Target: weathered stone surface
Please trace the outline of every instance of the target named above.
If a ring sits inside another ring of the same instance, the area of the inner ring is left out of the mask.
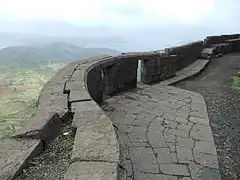
[[[208,154],[204,152],[196,151],[198,150],[194,149],[193,152],[194,157],[196,162],[203,166],[205,166],[218,169],[218,163],[217,156],[215,155]]]
[[[185,147],[181,147],[177,146],[176,148],[177,154],[177,156],[179,163],[188,163],[192,161],[193,163],[194,159],[193,154],[191,149]]]
[[[136,58],[129,58],[127,59],[123,57],[124,58],[119,58],[113,63],[103,68],[103,76],[106,87],[105,88],[105,93],[109,95],[124,91],[130,89],[135,88],[137,84],[137,73],[138,59]]]
[[[214,44],[218,44],[226,42],[228,40],[233,39],[237,39],[239,38],[239,34],[224,34],[226,35],[212,36],[207,36],[204,41],[204,45],[208,47]]]
[[[199,58],[201,53],[203,49],[203,41],[196,41],[198,42],[194,42],[180,46],[168,48],[167,48],[164,50],[168,52],[166,53],[173,55],[177,55],[178,57],[176,64],[177,68],[177,69],[181,69],[187,66],[195,61]]]
[[[141,78],[143,83],[145,84],[149,84],[158,82],[174,76],[176,72],[177,66],[176,67],[177,56],[172,55],[168,56],[162,56],[164,57],[158,56],[150,58],[146,58],[146,59],[142,61],[141,67],[142,71]]]
[[[64,93],[68,94],[71,92],[69,91],[76,90],[81,90],[84,86],[84,81],[76,82],[71,81],[67,81],[66,84],[65,88],[64,89]]]
[[[206,153],[211,154],[217,156],[216,148],[214,142],[213,142],[198,141],[195,143],[195,147],[194,150],[195,150]]]
[[[206,166],[210,168],[217,168],[218,161],[216,157],[216,151],[209,123],[208,115],[206,109],[206,105],[202,96],[193,92],[173,87],[164,86],[160,83],[155,85],[144,88],[139,91],[134,96],[130,93],[124,93],[108,100],[103,109],[110,113],[111,120],[118,128],[120,133],[119,136],[123,143],[124,151],[128,163],[127,172],[129,179],[159,179],[169,179],[173,178],[182,179],[204,180],[202,178],[198,179],[192,172],[189,172],[189,166],[193,164],[197,165]],[[192,111],[202,115],[200,116],[191,116]],[[217,177],[218,171],[215,171],[215,176],[209,177]],[[138,176],[143,173],[147,176]],[[140,97],[145,96],[143,101]],[[132,104],[126,107],[125,104]]]
[[[207,127],[207,126],[200,125],[196,124],[191,131],[191,137],[197,140],[205,141],[210,142],[214,142],[210,126]]]
[[[195,164],[189,164],[189,168],[191,175],[192,179],[197,180],[220,180],[222,179],[220,173],[218,169],[208,167]]]
[[[181,81],[182,81],[195,75],[199,73],[204,68],[205,68],[210,61],[208,60],[198,59],[186,67],[181,70],[180,70],[176,72],[176,76],[170,79],[160,82],[161,85],[173,85],[178,82]]]
[[[129,149],[132,162],[133,162],[133,170],[139,172],[146,172],[155,173],[159,173],[159,171],[157,161],[154,154],[153,153],[152,149],[149,147],[133,147]]]
[[[102,69],[100,67],[94,66],[89,69],[85,78],[86,87],[92,99],[96,102],[100,104],[103,102],[103,94],[105,87],[105,85],[102,76]]]
[[[90,95],[86,89],[82,88],[83,89],[73,90],[70,92],[70,96],[69,99],[70,103],[75,102],[87,100],[92,100],[91,96]]]
[[[190,176],[189,172],[188,171],[187,166],[179,164],[160,164],[160,168],[163,173],[171,175],[177,175]]]
[[[48,143],[56,138],[60,132],[61,128],[61,121],[59,115],[56,113],[50,113],[49,114],[48,109],[40,110],[42,111],[37,111],[35,115],[29,120],[27,122],[24,127],[20,129],[15,133],[14,132],[13,137],[24,138],[29,137],[27,138],[42,139],[47,143]]]
[[[171,176],[159,174],[149,174],[137,172],[135,176],[135,179],[138,180],[177,180],[179,179],[175,176]]]
[[[94,118],[92,117],[98,118],[101,114],[102,116],[103,112],[102,109],[98,106],[96,102],[92,101],[83,101],[81,102],[77,102],[71,103],[71,111],[74,112],[73,120],[72,125],[76,127],[81,126],[81,120],[83,119]]]
[[[100,162],[75,162],[71,164],[64,178],[64,180],[116,180],[117,178],[117,165],[116,163]]]
[[[84,81],[85,69],[81,70],[78,70],[74,71],[74,72],[71,77],[69,81],[76,82],[80,82]]]
[[[104,113],[102,113],[95,117],[82,118],[78,124],[73,149],[72,158],[75,162],[77,160],[86,161],[98,161],[119,162],[119,149],[117,140],[114,129],[110,120]]]
[[[29,160],[30,160],[40,153],[41,149],[42,149],[42,145],[40,140],[35,140],[29,139],[25,140],[19,139],[1,139],[0,142],[0,179],[3,180],[7,180],[12,179],[18,175]]]

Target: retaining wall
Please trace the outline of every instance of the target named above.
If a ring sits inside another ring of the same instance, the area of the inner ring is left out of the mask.
[[[110,120],[99,106],[104,102],[105,95],[112,95],[137,87],[137,70],[141,69],[141,79],[144,84],[152,84],[175,76],[176,71],[185,67],[198,59],[204,51],[204,46],[203,41],[198,41],[181,46],[165,49],[165,52],[157,51],[138,53],[126,53],[114,57],[108,56],[82,61],[78,61],[71,63],[59,71],[50,81],[46,83],[39,96],[37,111],[24,127],[13,134],[11,138],[1,140],[0,157],[0,180],[14,179],[21,171],[24,166],[53,140],[58,136],[63,122],[68,121],[72,118],[72,124],[76,128],[76,132],[72,155],[72,162],[65,176],[65,180],[72,179],[90,179],[94,177],[98,177],[98,179],[126,179],[125,170],[121,168],[122,166],[123,153],[121,153],[121,142],[118,136],[118,130],[114,128]],[[236,36],[220,36],[208,38],[208,44],[210,48],[216,48],[210,43],[223,42],[228,43],[228,52],[236,51],[240,50],[239,40],[233,40]],[[141,67],[138,67],[139,61],[142,61]],[[212,55],[213,51],[206,53]],[[227,37],[232,40],[226,40]],[[215,39],[210,41],[209,39]]]

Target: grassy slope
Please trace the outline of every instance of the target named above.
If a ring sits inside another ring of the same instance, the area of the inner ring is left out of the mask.
[[[240,77],[238,76],[233,76],[232,79],[232,84],[231,85],[232,89],[237,90],[235,91],[240,91]]]
[[[61,42],[57,42],[48,45],[42,46],[20,46],[8,47],[0,50],[0,66],[23,67],[36,67],[43,64],[47,64],[51,59],[51,63],[55,63],[60,62],[67,63],[71,61],[88,58],[94,56],[103,54],[114,55],[118,54],[118,52],[117,51],[105,48],[82,48],[74,45]]]
[[[64,64],[53,64],[53,66],[46,68],[20,69],[9,69],[2,72],[1,70],[0,79],[1,84],[0,89],[0,138],[9,134],[17,129],[21,128],[25,120],[29,119],[35,111],[36,104],[38,97],[40,91],[43,86],[60,68],[64,66]]]

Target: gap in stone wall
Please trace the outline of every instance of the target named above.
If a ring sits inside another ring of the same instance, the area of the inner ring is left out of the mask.
[[[141,76],[142,68],[142,62],[143,64],[142,60],[138,60],[138,64],[137,75],[137,84],[143,83],[142,82]]]

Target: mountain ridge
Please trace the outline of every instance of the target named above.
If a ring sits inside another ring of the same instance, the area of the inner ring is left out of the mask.
[[[0,66],[11,67],[34,67],[46,64],[50,62],[53,63],[68,63],[75,60],[85,59],[92,56],[105,55],[116,55],[120,53],[115,50],[107,48],[85,48],[81,47],[71,44],[63,42],[54,42],[46,45],[40,46],[21,45],[6,47],[0,50]]]

